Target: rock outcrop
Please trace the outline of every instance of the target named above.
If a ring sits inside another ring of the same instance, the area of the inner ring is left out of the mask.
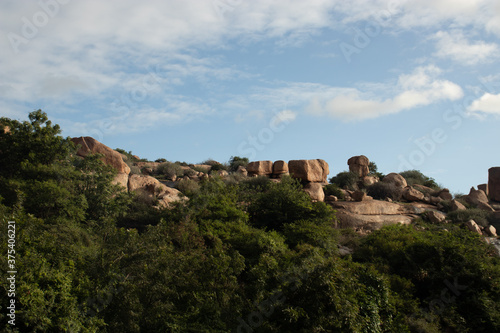
[[[273,171],[273,162],[271,161],[253,161],[255,162],[250,162],[246,167],[249,176],[268,176],[272,175]]]
[[[78,156],[84,157],[91,153],[96,154],[103,154],[102,160],[105,164],[110,166],[117,170],[118,173],[130,174],[130,169],[126,163],[122,160],[121,154],[114,150],[103,144],[91,137],[79,137],[77,138],[73,138],[70,140],[80,147],[77,152]]]
[[[368,232],[379,229],[384,225],[397,224],[410,224],[416,216],[417,212],[411,207],[407,207],[403,205],[384,201],[374,200],[366,200],[359,202],[347,202],[343,201],[331,202],[327,202],[337,211],[336,215],[341,228],[353,228],[360,232]]]
[[[368,175],[369,171],[369,160],[366,156],[362,155],[358,156],[355,156],[348,159],[347,163],[349,167],[349,171],[350,171],[356,174],[361,178],[362,178]]]
[[[273,162],[272,172],[273,176],[277,178],[281,177],[283,175],[289,174],[289,171],[287,162],[280,160]]]
[[[317,201],[324,201],[325,197],[325,196],[322,184],[318,183],[307,183],[303,188],[304,191],[308,193],[312,200]]]
[[[399,174],[397,173],[389,173],[389,174],[385,176],[382,180],[382,182],[393,184],[398,187],[403,188],[407,187],[408,186],[405,178]]]
[[[169,206],[173,202],[185,200],[182,196],[181,192],[176,189],[171,188],[161,183],[155,178],[150,176],[144,175],[132,175],[129,177],[128,186],[129,192],[135,192],[141,197],[145,200],[152,202],[158,199],[158,206],[164,208]]]
[[[313,182],[326,183],[329,172],[329,166],[324,160],[320,159],[316,159],[312,160],[293,160],[289,161],[288,166],[290,174],[295,178],[298,178],[305,182]]]
[[[423,201],[424,199],[424,194],[410,186],[409,186],[405,188],[403,192],[403,196],[406,200],[411,201]]]
[[[500,202],[500,167],[493,167],[488,170],[488,190],[490,199],[497,202]]]

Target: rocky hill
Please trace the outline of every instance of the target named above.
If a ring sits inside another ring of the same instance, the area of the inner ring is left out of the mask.
[[[328,186],[327,177],[331,171],[329,165],[322,159],[308,160],[274,161],[252,161],[244,167],[240,166],[233,173],[239,180],[249,177],[267,177],[278,183],[283,176],[289,175],[300,180],[304,191],[308,193],[313,201],[323,201],[336,209],[337,227],[352,228],[360,233],[368,233],[390,224],[409,224],[419,218],[423,218],[433,223],[447,223],[449,214],[457,215],[470,209],[485,211],[493,217],[488,222],[469,219],[464,223],[470,230],[488,237],[492,240],[497,236],[495,227],[500,219],[500,166],[489,169],[489,183],[470,188],[469,194],[455,199],[447,188],[433,188],[419,184],[409,185],[404,177],[397,173],[390,173],[382,177],[370,173],[368,157],[362,155],[349,158],[347,164],[350,172],[357,181],[351,186],[337,189],[338,195],[326,194]],[[102,160],[118,171],[114,182],[130,192],[138,192],[143,198],[155,199],[157,207],[168,207],[170,203],[188,199],[176,188],[181,181],[199,182],[210,177],[229,178],[232,174],[213,165],[177,165],[175,172],[159,172],[168,162],[150,162],[141,160],[135,155],[132,162],[129,157],[110,148],[90,137],[81,137],[71,139],[79,148],[77,155],[84,157],[90,153],[98,153],[103,155]],[[377,198],[370,196],[373,192]]]

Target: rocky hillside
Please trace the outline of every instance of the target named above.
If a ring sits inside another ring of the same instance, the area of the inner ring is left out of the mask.
[[[390,173],[384,176],[376,173],[371,173],[369,169],[370,163],[368,157],[362,155],[349,158],[347,162],[349,173],[355,180],[348,186],[340,187],[326,181],[331,169],[323,159],[308,160],[274,161],[252,161],[244,167],[240,165],[234,172],[230,173],[216,166],[221,165],[216,162],[211,165],[175,165],[169,162],[150,162],[141,160],[136,156],[131,157],[112,149],[90,137],[80,137],[71,139],[79,148],[77,155],[84,157],[90,153],[98,153],[103,155],[102,160],[118,171],[114,182],[130,192],[137,192],[144,198],[155,202],[158,207],[168,207],[169,203],[188,199],[177,188],[180,182],[198,182],[211,177],[230,178],[239,180],[249,177],[267,177],[278,183],[283,176],[289,175],[300,180],[304,191],[308,193],[313,201],[324,201],[336,210],[337,227],[352,228],[360,233],[368,233],[390,224],[409,224],[417,219],[422,218],[433,223],[448,223],[449,215],[462,217],[478,210],[486,212],[491,217],[487,220],[475,221],[472,217],[463,223],[472,231],[490,237],[497,237],[495,225],[500,218],[500,166],[489,169],[489,182],[472,188],[468,194],[455,199],[447,188],[434,188],[420,184],[409,185],[406,179],[398,173]],[[334,185],[337,195],[329,194],[332,185]]]

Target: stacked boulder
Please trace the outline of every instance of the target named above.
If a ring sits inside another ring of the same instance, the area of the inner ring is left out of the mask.
[[[378,177],[373,176],[369,176],[369,171],[370,173],[369,166],[370,163],[369,158],[363,155],[355,156],[348,159],[347,163],[349,167],[349,171],[355,174],[360,178],[361,182],[364,186],[369,186],[379,181]]]
[[[329,166],[323,159],[314,159],[312,160],[292,160],[287,163],[287,162],[280,160],[274,162],[270,161],[254,161],[249,163],[246,168],[249,176],[265,176],[278,179],[285,175],[289,174],[293,177],[301,180],[304,190],[311,196],[312,200],[319,201],[324,201],[325,197],[323,189],[323,185],[327,183],[327,177],[329,173]]]

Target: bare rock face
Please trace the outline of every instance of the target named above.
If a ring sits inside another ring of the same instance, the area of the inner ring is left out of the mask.
[[[113,180],[112,184],[116,184],[122,187],[123,191],[127,191],[128,189],[128,183],[129,175],[125,173],[118,173]]]
[[[273,172],[273,162],[271,161],[255,161],[249,163],[246,168],[249,176],[270,176]]]
[[[428,219],[429,217],[430,222],[435,224],[444,222],[446,220],[446,216],[444,213],[435,211],[428,211],[426,212]]]
[[[399,174],[397,173],[390,173],[383,178],[382,181],[386,183],[391,183],[398,187],[404,188],[408,186],[405,178]]]
[[[473,186],[470,190],[469,194],[466,196],[464,196],[465,201],[470,204],[476,206],[480,208],[482,208],[478,206],[484,206],[484,204],[488,205],[489,200],[485,193],[481,190],[476,190]]]
[[[453,195],[450,193],[449,189],[445,188],[444,187],[437,195],[437,196],[444,200],[451,200],[453,199]]]
[[[466,210],[466,208],[463,204],[456,200],[452,200],[451,203],[450,207],[450,211],[465,210]]]
[[[367,200],[371,200],[373,199],[372,197],[367,195],[366,192],[364,192],[359,190],[352,192],[351,196],[353,200],[358,202]]]
[[[488,184],[481,184],[477,186],[478,190],[482,190],[488,197],[489,195],[489,191]]]
[[[128,187],[129,192],[136,192],[145,199],[153,201],[154,199],[158,199],[158,206],[163,208],[168,206],[172,202],[187,200],[182,196],[181,192],[176,189],[170,188],[165,185],[161,183],[155,178],[150,176],[144,175],[134,175],[129,176]]]
[[[423,201],[425,196],[424,195],[423,193],[417,190],[410,186],[407,186],[403,192],[403,196],[406,200],[411,201]]]
[[[304,191],[308,193],[312,200],[324,202],[325,196],[323,189],[323,186],[319,183],[307,183],[303,188]]]
[[[496,228],[494,226],[490,225],[484,229],[485,232],[488,236],[493,237],[497,237]]]
[[[102,160],[105,164],[110,166],[117,170],[118,173],[130,174],[130,169],[126,163],[122,159],[121,154],[105,145],[99,142],[91,137],[79,137],[77,138],[72,138],[71,141],[80,146],[77,152],[78,156],[84,157],[91,153],[95,154],[98,153],[103,155]]]
[[[314,160],[293,160],[289,161],[288,166],[290,174],[294,177],[303,180],[301,181],[312,182],[327,183],[327,176],[329,173],[329,166],[324,160],[320,159],[316,159]]]
[[[350,171],[356,174],[361,178],[367,176],[369,172],[369,160],[366,156],[362,155],[358,156],[356,156],[349,158],[347,163]]]
[[[488,189],[491,200],[498,202],[500,202],[500,167],[493,167],[488,170],[489,175],[488,182]]]
[[[285,161],[281,160],[280,160],[273,162],[272,172],[274,176],[278,177],[289,173],[288,165]]]
[[[470,220],[464,224],[466,225],[466,226],[470,231],[475,232],[481,235],[482,235],[480,228],[474,220]]]

